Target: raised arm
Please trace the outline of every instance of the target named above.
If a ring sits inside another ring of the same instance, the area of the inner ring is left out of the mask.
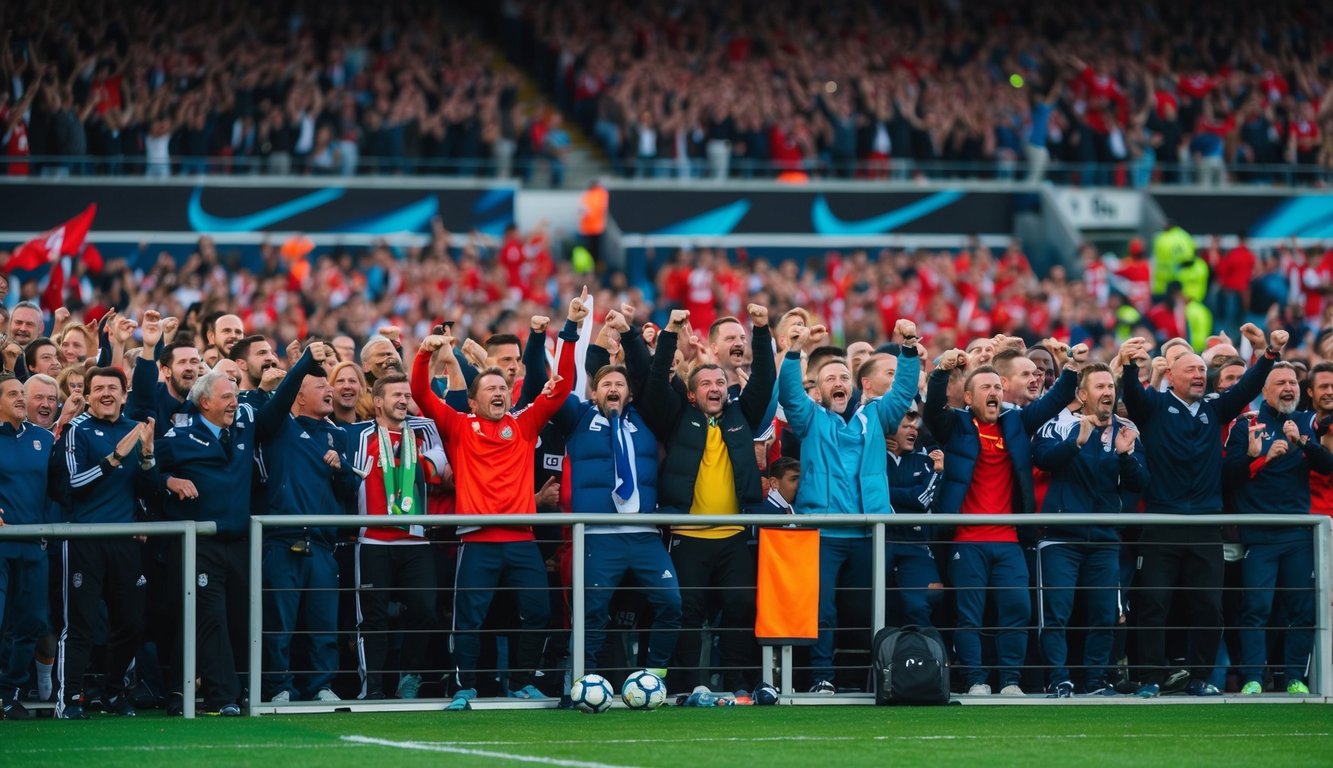
[[[871,405],[877,413],[884,433],[890,435],[896,432],[899,424],[918,394],[921,358],[924,354],[924,347],[917,343],[918,336],[915,324],[908,320],[899,319],[895,326],[895,334],[904,340],[900,350],[892,386],[887,394]]]
[[[753,324],[751,343],[752,361],[751,376],[740,397],[740,405],[747,422],[753,431],[759,432],[766,426],[764,422],[776,385],[777,373],[767,308],[751,303],[747,308]]]
[[[943,445],[952,437],[958,426],[959,414],[949,405],[948,398],[949,380],[953,369],[964,364],[966,360],[966,353],[961,350],[949,350],[941,356],[939,367],[930,374],[927,385],[927,395],[922,416],[923,422],[938,441]]]
[[[645,380],[643,397],[639,403],[640,414],[659,440],[664,443],[670,439],[686,401],[685,397],[673,388],[670,377],[679,340],[678,333],[688,318],[688,310],[673,310],[667,326],[659,336],[656,350],[653,355],[648,375]]]
[[[325,358],[326,352],[321,344],[312,344],[306,350],[296,364],[292,366],[273,395],[258,411],[255,418],[256,436],[260,442],[267,441],[277,434],[289,414],[306,376],[317,373]]]
[[[545,353],[546,331],[550,319],[543,316],[535,316],[531,319],[530,332],[524,347],[522,360],[525,368],[523,383],[515,406],[521,408],[535,401],[548,381],[547,363]]]
[[[432,335],[423,340],[415,356],[409,381],[411,393],[423,416],[435,422],[443,441],[448,442],[466,417],[454,409],[447,406],[436,397],[431,389],[431,358],[436,350],[441,350],[442,355],[453,356],[451,337]],[[462,382],[457,382],[456,369],[449,371],[450,391],[460,390]]]

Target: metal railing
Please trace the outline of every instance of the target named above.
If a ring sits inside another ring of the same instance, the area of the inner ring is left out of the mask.
[[[1330,600],[1333,596],[1333,518],[1320,515],[1192,515],[1126,514],[1115,516],[1086,514],[995,515],[927,515],[885,514],[877,515],[710,515],[709,525],[832,527],[872,527],[872,632],[886,625],[885,528],[911,526],[1002,525],[1025,527],[1107,525],[1109,521],[1122,526],[1275,526],[1312,528],[1316,610],[1315,637],[1309,677],[1314,694],[1328,700],[1333,694],[1333,610]],[[263,536],[265,527],[300,528],[345,528],[401,526],[402,519],[383,516],[321,515],[313,516],[252,516],[251,521],[249,689],[251,693],[250,715],[281,711],[329,711],[349,704],[302,703],[298,708],[259,702],[262,678],[262,587]],[[454,527],[465,521],[468,526],[571,526],[572,534],[571,640],[569,658],[573,679],[585,673],[585,598],[584,575],[585,537],[589,526],[625,524],[625,516],[610,514],[562,514],[558,515],[498,514],[457,516],[413,516],[413,525]],[[699,523],[696,515],[640,514],[635,516],[634,524],[661,526]],[[357,702],[358,708],[421,709],[425,704],[387,700],[370,703]],[[790,648],[782,656],[782,691],[793,691]],[[811,697],[825,702],[829,697]]]
[[[182,627],[182,665],[183,671],[182,690],[185,718],[195,718],[196,618],[196,570],[197,536],[216,535],[216,522],[164,521],[144,523],[76,524],[72,523],[0,526],[0,540],[72,539],[77,538],[100,539],[114,537],[153,536],[177,536],[182,538],[182,565],[181,584],[183,592]]]
[[[274,178],[428,177],[443,178],[515,179],[532,188],[561,187],[564,179],[577,180],[599,175],[617,179],[672,180],[683,182],[714,182],[742,180],[799,182],[810,179],[855,183],[980,180],[1007,183],[1047,181],[1060,185],[1143,189],[1149,187],[1204,187],[1321,186],[1333,182],[1333,168],[1297,163],[1243,163],[1050,161],[1035,174],[1025,161],[890,160],[859,159],[838,161],[823,157],[787,162],[745,157],[709,158],[616,158],[605,161],[582,152],[555,161],[550,155],[530,154],[502,159],[479,157],[360,156],[333,164],[313,163],[310,158],[281,152],[276,156],[173,156],[165,161],[153,161],[143,156],[61,155],[0,157],[0,176],[16,175],[47,179],[90,177],[117,178],[269,177]]]

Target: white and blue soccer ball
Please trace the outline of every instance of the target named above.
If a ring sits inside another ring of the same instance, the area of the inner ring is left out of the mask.
[[[621,698],[630,709],[641,710],[653,710],[665,703],[667,693],[664,681],[654,673],[646,670],[642,670],[633,673],[624,681],[621,691]]]
[[[606,679],[596,674],[587,674],[573,682],[570,689],[570,698],[575,708],[586,713],[596,714],[604,712],[611,707],[615,697],[614,689]]]

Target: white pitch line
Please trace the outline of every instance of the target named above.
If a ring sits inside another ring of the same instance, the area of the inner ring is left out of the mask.
[[[599,744],[627,745],[648,744],[800,742],[907,741],[980,740],[1032,740],[1161,738],[1163,734],[1081,734],[986,735],[886,735],[864,736],[816,736],[718,737],[597,739]],[[587,740],[552,740],[530,741],[508,740],[477,740],[472,741],[424,742],[408,742],[433,747],[446,746],[456,748],[553,745],[570,745],[585,744]],[[1296,738],[1333,736],[1331,732],[1299,732],[1295,733],[1244,733],[1210,734],[1211,738]],[[342,737],[356,739],[362,737]]]
[[[625,766],[587,761],[572,760],[498,752],[456,746],[449,743],[403,741],[395,741],[357,735],[340,737],[342,741],[350,743],[419,751],[456,754],[546,765],[559,766],[567,768],[633,768]]]

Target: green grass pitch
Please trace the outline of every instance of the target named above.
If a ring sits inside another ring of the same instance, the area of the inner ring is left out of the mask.
[[[971,765],[975,767],[1063,765],[1238,766],[1333,766],[1333,709],[1323,705],[1223,705],[888,708],[864,706],[685,709],[670,707],[649,713],[617,709],[597,716],[570,711],[495,710],[454,713],[345,713],[186,721],[150,714],[123,720],[95,715],[93,722],[36,721],[3,725],[2,764],[13,766],[77,765],[116,766],[349,766],[375,768],[421,765],[550,765],[575,767],[716,765],[799,766]]]

